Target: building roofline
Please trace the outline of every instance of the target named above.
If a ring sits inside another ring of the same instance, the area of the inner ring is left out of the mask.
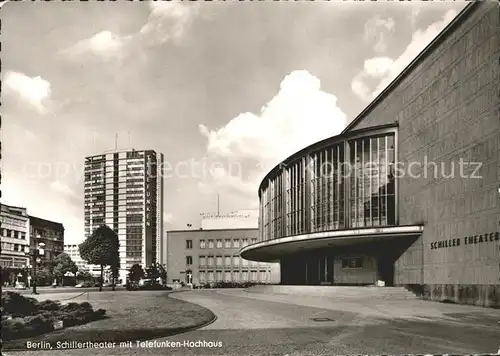
[[[28,215],[29,219],[38,220],[42,222],[42,223],[46,223],[59,226],[60,227],[64,230],[64,225],[62,223],[53,221],[46,219],[38,217],[32,216],[33,215]]]
[[[177,232],[205,232],[224,231],[240,231],[249,230],[253,231],[256,230],[260,230],[257,228],[230,228],[228,229],[200,229],[180,230],[169,230],[165,231],[168,233]]]
[[[357,124],[373,110],[388,94],[392,92],[395,88],[409,73],[419,63],[429,55],[432,50],[451,34],[451,31],[463,22],[477,7],[482,1],[471,1],[468,5],[463,8],[460,12],[436,37],[414,58],[392,82],[364,109],[345,127],[341,134],[347,133],[351,128]]]
[[[5,207],[15,209],[21,209],[26,211],[28,209],[25,207],[10,205],[4,203],[0,203],[1,207]]]
[[[85,158],[89,158],[99,156],[106,155],[104,154],[116,153],[137,152],[147,152],[149,151],[154,152],[157,154],[163,154],[163,153],[157,150],[153,149],[145,149],[125,148],[119,148],[117,149],[105,150],[98,153],[94,153],[89,155],[86,155]]]

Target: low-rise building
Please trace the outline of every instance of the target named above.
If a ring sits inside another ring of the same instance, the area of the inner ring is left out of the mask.
[[[0,217],[1,223],[0,234],[1,244],[0,265],[3,267],[11,267],[22,268],[29,265],[28,249],[30,244],[30,230],[29,225],[30,223],[26,208],[12,206],[1,204],[1,213]]]
[[[257,243],[259,235],[258,224],[258,211],[242,210],[233,213],[217,214],[202,214],[201,223],[202,227],[198,230],[194,229],[187,230],[167,231],[167,277],[169,283],[178,282],[192,283],[196,285],[203,285],[207,283],[226,282],[232,282],[279,283],[280,274],[278,263],[265,263],[250,261],[240,257],[240,249],[248,245]]]
[[[42,262],[51,261],[59,254],[63,252],[64,248],[64,226],[60,223],[32,216],[29,216],[30,246],[33,249],[41,243],[45,244],[43,249],[44,253],[39,256]]]

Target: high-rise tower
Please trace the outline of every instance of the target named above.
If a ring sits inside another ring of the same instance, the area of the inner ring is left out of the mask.
[[[85,176],[84,180],[85,208],[85,236],[89,236],[98,227],[105,224],[114,230],[118,235],[120,243],[120,279],[125,282],[128,271],[132,265],[137,263],[146,268],[154,262],[162,263],[163,239],[163,178],[161,170],[163,163],[163,154],[150,150],[129,150],[119,150],[91,156],[85,158]]]

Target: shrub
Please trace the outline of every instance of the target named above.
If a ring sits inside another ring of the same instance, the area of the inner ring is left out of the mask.
[[[70,312],[78,310],[81,308],[79,303],[73,302],[71,302],[67,304],[63,306],[62,305],[61,311],[66,312]]]
[[[8,320],[2,321],[2,336],[4,340],[11,340],[15,338],[23,338],[45,333],[52,331],[52,321],[40,315],[34,316],[29,316],[22,318],[16,318]]]
[[[46,333],[53,330],[53,323],[59,320],[63,321],[64,326],[71,326],[84,324],[96,320],[102,319],[105,315],[106,311],[103,309],[93,310],[92,306],[88,302],[78,303],[73,302],[63,306],[57,301],[47,301],[35,304],[30,302],[32,298],[28,298],[13,296],[6,297],[7,304],[12,311],[13,305],[17,307],[23,303],[31,308],[32,314],[8,319],[2,315],[2,336],[4,340],[9,340],[29,337]],[[25,299],[29,301],[21,301]],[[33,310],[36,306],[37,310]],[[15,314],[10,312],[13,316]]]
[[[59,310],[61,309],[61,305],[59,301],[48,300],[44,300],[46,301],[39,302],[38,307],[40,311],[52,311]]]
[[[37,300],[33,298],[28,298],[23,296],[18,293],[9,291],[9,292],[2,293],[1,301],[3,309],[3,313],[11,315],[15,317],[25,316],[34,314],[37,310],[39,304]]]

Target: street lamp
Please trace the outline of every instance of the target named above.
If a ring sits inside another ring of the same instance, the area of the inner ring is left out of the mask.
[[[32,286],[33,286],[32,290],[32,294],[36,295],[37,294],[36,287],[37,282],[36,275],[36,269],[37,263],[39,259],[38,258],[40,254],[43,255],[44,253],[43,248],[45,247],[45,243],[41,242],[31,250],[29,256],[32,257],[33,264],[33,268],[32,273],[33,273],[32,280]],[[41,250],[40,252],[38,251]]]

